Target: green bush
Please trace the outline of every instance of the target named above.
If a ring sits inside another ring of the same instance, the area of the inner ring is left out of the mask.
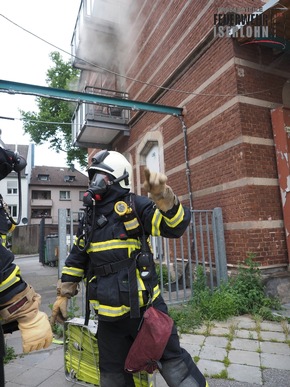
[[[160,285],[161,283],[161,276],[162,274],[163,285],[168,284],[168,281],[169,279],[167,266],[162,264],[161,266],[159,261],[160,260],[156,261],[155,266],[156,272],[158,276],[158,281]]]
[[[265,294],[260,270],[258,268],[258,264],[254,262],[254,255],[250,255],[245,261],[245,266],[240,265],[236,276],[230,279],[227,283],[223,283],[212,291],[206,284],[206,276],[202,266],[197,266],[195,277],[193,284],[193,292],[191,300],[185,305],[177,307],[171,307],[169,310],[172,317],[175,321],[181,332],[188,332],[205,321],[209,321],[216,320],[221,321],[233,316],[248,314],[258,315],[265,319],[271,320],[275,319],[271,312],[272,309],[281,309],[281,304],[277,299],[268,297]]]
[[[238,315],[245,314],[245,313],[262,315],[263,318],[265,314],[269,316],[271,309],[276,308],[281,309],[281,304],[277,299],[269,297],[265,295],[265,288],[262,281],[262,277],[257,263],[253,261],[255,255],[251,254],[245,261],[245,266],[239,266],[237,276],[233,277],[230,282],[230,290],[235,293],[238,311],[237,310]]]

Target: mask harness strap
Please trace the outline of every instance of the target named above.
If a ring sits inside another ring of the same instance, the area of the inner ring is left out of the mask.
[[[150,248],[148,241],[148,236],[145,231],[143,224],[136,210],[135,205],[134,195],[130,194],[130,203],[132,207],[140,226],[142,232],[141,241],[141,250],[136,259],[137,266],[139,270],[142,279],[146,285],[149,295],[149,300],[148,305],[152,303],[153,291],[150,281],[147,282],[146,280],[150,280],[152,276],[152,271],[154,264],[153,259],[153,255]]]
[[[76,245],[79,251],[82,252],[86,251],[90,244],[91,243],[94,229],[96,215],[95,212],[96,212],[95,203],[96,203],[94,199],[92,199],[93,206],[92,209],[92,224],[90,232],[88,234],[88,224],[87,226],[88,218],[88,206],[86,209],[84,217],[84,224],[83,226],[84,230],[82,234],[78,237],[76,241]],[[81,240],[84,240],[84,245],[82,248],[80,245]]]

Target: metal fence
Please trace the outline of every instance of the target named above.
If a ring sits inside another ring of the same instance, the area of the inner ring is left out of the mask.
[[[207,279],[208,286],[212,289],[219,286],[223,282],[227,281],[227,270],[226,255],[222,212],[221,208],[215,208],[212,210],[196,210],[192,211],[192,216],[191,223],[182,237],[178,239],[169,239],[158,237],[151,238],[151,242],[156,262],[159,267],[161,292],[168,304],[182,303],[189,300],[194,292],[194,282],[197,265],[202,266]]]
[[[168,239],[160,237],[151,237],[151,243],[155,260],[160,277],[160,286],[162,295],[168,304],[175,304],[185,302],[189,300],[194,292],[194,281],[197,266],[202,266],[203,270],[206,275],[208,286],[212,289],[219,286],[222,282],[227,281],[227,266],[222,212],[221,208],[215,208],[212,210],[192,210],[191,222],[187,229],[181,238],[175,239]],[[66,238],[67,231],[66,230],[67,222],[65,210],[59,209],[59,277],[67,255]]]

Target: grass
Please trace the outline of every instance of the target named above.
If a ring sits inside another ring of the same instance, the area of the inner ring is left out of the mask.
[[[196,277],[193,284],[194,291],[190,300],[181,307],[169,307],[170,316],[173,318],[181,333],[191,333],[197,328],[206,322],[208,324],[214,320],[223,321],[231,317],[240,315],[249,314],[253,316],[257,327],[256,331],[259,335],[261,320],[283,321],[283,318],[272,315],[272,309],[281,310],[281,302],[276,298],[272,298],[265,295],[261,274],[257,264],[253,261],[254,257],[251,254],[245,261],[245,265],[240,265],[236,276],[212,291],[206,284],[206,277],[202,266],[198,266],[196,270]]]

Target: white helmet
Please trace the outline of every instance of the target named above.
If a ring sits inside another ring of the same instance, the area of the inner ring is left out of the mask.
[[[101,171],[107,173],[111,175],[115,178],[114,183],[119,183],[121,187],[127,189],[131,190],[131,186],[132,166],[128,161],[121,153],[114,151],[102,150],[95,154],[92,159],[92,163],[88,170],[89,179],[91,181],[96,172]]]

